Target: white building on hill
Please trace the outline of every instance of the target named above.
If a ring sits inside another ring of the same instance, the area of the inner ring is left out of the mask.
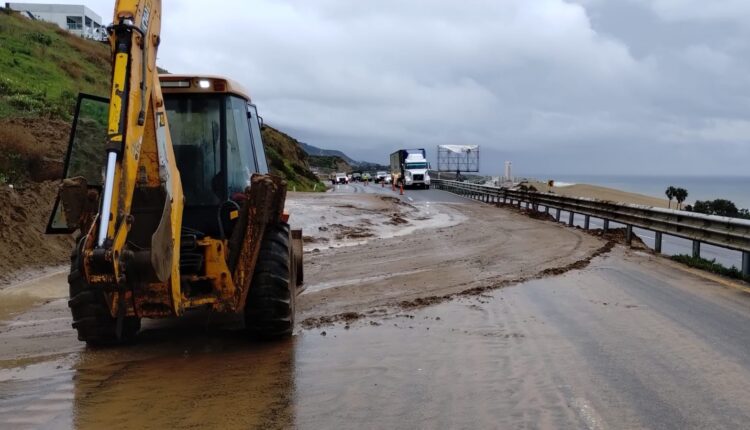
[[[20,12],[35,19],[53,23],[66,30],[76,35],[87,38],[101,40],[106,33],[105,29],[102,24],[102,18],[86,6],[82,5],[56,4],[44,4],[22,3],[9,2],[5,4],[6,8]]]

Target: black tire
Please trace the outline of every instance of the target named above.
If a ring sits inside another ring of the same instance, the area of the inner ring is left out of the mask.
[[[296,286],[292,261],[289,224],[284,223],[278,223],[267,228],[264,234],[250,289],[247,295],[245,310],[245,324],[247,329],[253,336],[263,339],[277,339],[291,336],[294,327]]]
[[[79,340],[83,341],[92,346],[103,346],[121,344],[132,340],[140,329],[140,317],[126,317],[123,322],[121,337],[117,338],[117,320],[111,316],[103,291],[92,288],[87,284],[82,271],[82,264],[79,258],[80,246],[73,251],[71,258],[71,270],[68,278],[70,298],[68,305],[71,310],[73,322],[72,326],[77,330]]]

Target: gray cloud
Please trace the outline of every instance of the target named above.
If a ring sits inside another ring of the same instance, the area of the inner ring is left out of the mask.
[[[165,0],[161,65],[174,72],[224,74],[246,84],[267,121],[314,145],[340,149],[357,158],[385,162],[390,151],[403,146],[432,148],[441,143],[479,143],[483,148],[485,170],[500,172],[504,159],[512,159],[521,171],[567,173],[661,173],[744,174],[750,151],[748,146],[750,101],[748,67],[750,2],[743,0],[706,1],[692,0],[476,0],[472,1],[320,0],[230,0],[208,4],[202,1]],[[112,2],[96,0],[90,4],[107,17]]]

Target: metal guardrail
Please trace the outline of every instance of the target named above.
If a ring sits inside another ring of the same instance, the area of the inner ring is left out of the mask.
[[[661,252],[662,244],[662,234],[679,237],[693,241],[693,256],[700,257],[700,244],[705,243],[742,252],[742,273],[750,277],[750,221],[741,219],[708,215],[690,212],[611,202],[587,198],[566,197],[549,193],[529,192],[454,181],[432,179],[433,187],[490,203],[526,204],[528,208],[539,211],[542,206],[547,213],[551,208],[556,210],[556,219],[560,222],[561,210],[569,213],[568,224],[573,225],[575,213],[585,216],[584,228],[588,230],[590,217],[598,218],[604,220],[604,229],[608,230],[610,221],[625,225],[627,229],[627,242],[631,242],[633,226],[655,232],[655,252]]]

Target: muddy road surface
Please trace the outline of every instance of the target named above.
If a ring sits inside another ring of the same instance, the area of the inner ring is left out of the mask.
[[[135,345],[106,349],[88,349],[76,341],[66,304],[65,273],[54,273],[0,290],[0,428],[431,428],[629,428],[743,428],[750,419],[750,300],[741,286],[682,268],[661,258],[608,243],[579,231],[433,191],[411,191],[397,201],[391,193],[353,188],[317,196],[297,194],[290,197],[291,214],[306,228],[306,292],[299,297],[298,328],[290,340],[272,343],[248,342],[235,320],[197,312],[173,321],[147,321]]]

